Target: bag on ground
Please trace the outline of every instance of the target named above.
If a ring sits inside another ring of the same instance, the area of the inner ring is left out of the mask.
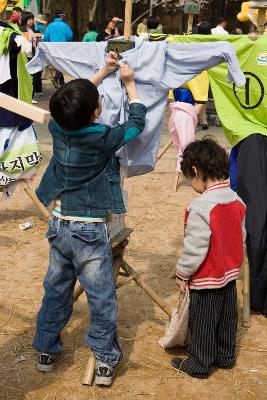
[[[188,288],[185,293],[181,293],[180,296],[178,307],[177,309],[173,311],[172,317],[169,325],[166,332],[165,336],[160,339],[158,343],[161,347],[165,348],[182,347],[187,345],[189,341],[188,319],[189,315],[189,307],[190,301]]]

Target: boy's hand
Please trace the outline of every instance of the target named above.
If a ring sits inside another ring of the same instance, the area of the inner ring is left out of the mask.
[[[123,64],[121,65],[120,66],[120,77],[124,84],[126,85],[130,83],[134,82],[134,72],[127,64]]]
[[[106,68],[107,73],[110,73],[114,71],[118,68],[118,58],[116,53],[111,51],[110,53],[109,51],[108,57],[106,61],[105,70]]]
[[[176,278],[176,283],[182,293],[186,293],[186,292],[188,288],[188,281],[184,281],[180,279],[177,276]]]

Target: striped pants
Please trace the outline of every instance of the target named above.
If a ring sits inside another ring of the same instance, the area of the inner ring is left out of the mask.
[[[189,328],[191,339],[191,343],[188,350],[188,357],[183,363],[183,368],[191,374],[202,377],[207,377],[212,365],[223,367],[231,367],[235,362],[235,352],[237,325],[237,306],[236,281],[232,281],[223,288],[218,289],[196,290],[190,290]]]

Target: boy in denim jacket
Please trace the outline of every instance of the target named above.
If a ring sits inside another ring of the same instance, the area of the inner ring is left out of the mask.
[[[50,247],[49,267],[44,283],[45,295],[37,317],[36,332],[33,344],[39,353],[38,366],[39,371],[49,372],[53,370],[55,361],[62,349],[60,334],[71,316],[73,307],[73,293],[77,278],[85,291],[91,311],[91,324],[85,336],[85,342],[92,350],[96,358],[96,385],[111,385],[115,367],[123,356],[117,340],[116,330],[117,305],[112,260],[112,253],[105,222],[108,213],[125,213],[121,190],[119,165],[115,155],[116,151],[130,141],[135,139],[144,129],[146,110],[145,106],[140,102],[134,80],[134,72],[126,65],[120,66],[120,78],[124,84],[129,98],[129,120],[112,128],[95,122],[101,113],[101,107],[97,85],[109,74],[118,69],[116,54],[110,52],[105,66],[91,78],[91,81],[80,79],[72,81],[60,88],[51,98],[50,107],[52,119],[48,126],[53,138],[53,155],[49,165],[36,192],[39,199],[46,207],[54,200],[53,214],[47,235]]]

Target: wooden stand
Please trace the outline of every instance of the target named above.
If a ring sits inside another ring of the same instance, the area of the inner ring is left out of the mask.
[[[140,276],[123,258],[125,249],[128,243],[128,239],[133,231],[134,230],[125,228],[121,233],[111,240],[112,251],[113,255],[113,259],[114,277],[116,284],[117,289],[118,288],[124,285],[117,285],[117,281],[119,274],[127,277],[126,283],[132,280],[161,308],[168,317],[171,317],[172,313],[171,307],[150,287],[142,280]],[[94,380],[95,366],[96,361],[94,356],[90,355],[86,368],[83,380],[83,385],[92,385]],[[78,285],[74,293],[73,301],[76,302],[80,296],[84,291],[82,287]],[[121,268],[125,272],[123,273],[120,272]]]

